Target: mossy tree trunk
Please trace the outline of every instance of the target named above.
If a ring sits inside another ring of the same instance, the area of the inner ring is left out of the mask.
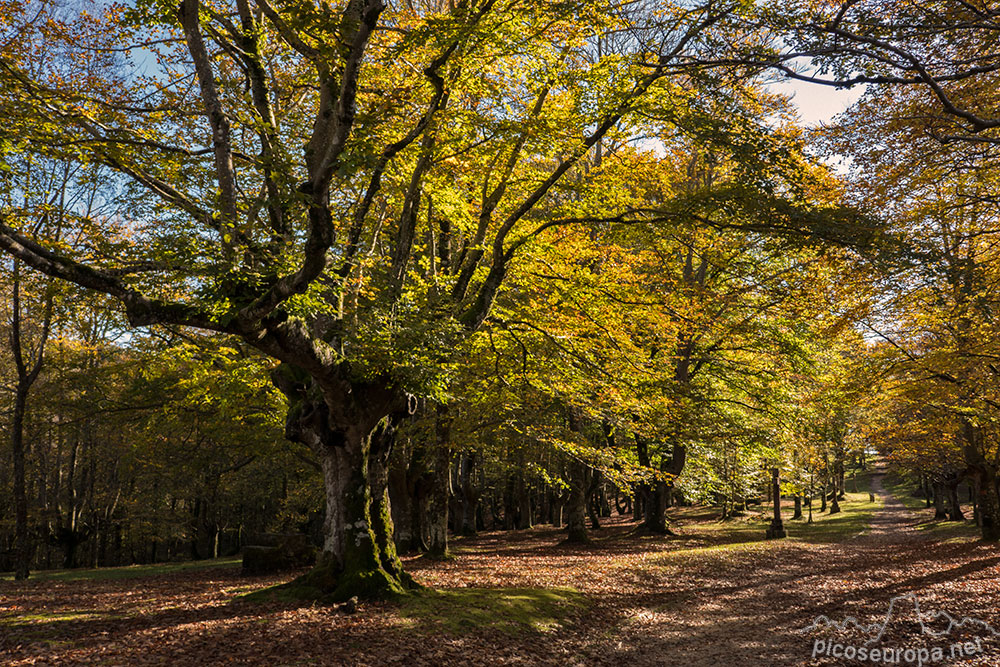
[[[323,548],[315,568],[286,586],[301,598],[342,601],[355,596],[364,599],[376,599],[400,594],[415,585],[404,572],[393,541],[393,529],[388,494],[388,462],[398,422],[412,411],[409,397],[382,384],[353,384],[336,392],[320,386],[284,364],[273,375],[276,385],[288,396],[290,406],[286,424],[286,436],[311,447],[319,459],[323,473],[326,507]]]

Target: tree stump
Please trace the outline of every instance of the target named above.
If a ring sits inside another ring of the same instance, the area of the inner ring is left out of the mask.
[[[314,565],[316,558],[316,549],[309,544],[307,536],[303,534],[264,533],[250,537],[248,545],[243,548],[242,574],[268,574],[297,569]]]
[[[787,535],[782,523],[780,506],[781,498],[779,476],[779,469],[775,467],[772,470],[772,484],[773,516],[770,527],[766,530],[765,539],[776,539],[785,538]]]

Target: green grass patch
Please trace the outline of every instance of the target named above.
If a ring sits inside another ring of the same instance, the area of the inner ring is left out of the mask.
[[[811,543],[827,543],[838,542],[864,534],[869,528],[874,514],[883,504],[878,496],[874,502],[869,501],[870,475],[858,476],[858,493],[849,492],[840,503],[841,512],[829,515],[829,502],[827,512],[819,513],[820,501],[813,499],[813,522],[808,524],[809,508],[804,506],[802,519],[791,520],[792,510],[788,499],[783,500],[782,515],[784,526],[790,540]],[[683,537],[696,539],[705,538],[718,544],[698,548],[715,550],[733,548],[742,544],[763,541],[765,532],[770,524],[770,507],[763,505],[747,515],[723,521],[704,521],[684,525]],[[849,481],[848,488],[854,488]]]
[[[932,536],[938,541],[948,541],[953,539],[976,538],[981,537],[981,531],[974,521],[968,519],[963,521],[957,521],[937,520],[923,521],[916,526],[917,530],[927,535]]]
[[[526,632],[545,633],[555,631],[569,624],[576,615],[586,607],[586,600],[582,594],[571,588],[530,589],[526,588],[492,589],[467,588],[459,589],[427,590],[408,596],[400,601],[399,613],[410,626],[436,632],[443,631],[453,634],[471,634],[489,628],[510,635],[518,635]]]
[[[851,492],[845,494],[845,500],[840,501],[841,512],[834,514],[829,513],[830,503],[826,513],[818,513],[819,502],[813,499],[813,523],[808,523],[808,508],[803,508],[803,519],[794,521],[785,519],[784,524],[789,539],[809,543],[834,543],[860,536],[868,531],[874,514],[882,505],[882,501],[877,495],[874,502],[869,500],[868,491],[855,493]],[[862,481],[859,475],[859,489]]]
[[[231,567],[240,567],[242,562],[240,555],[225,558],[206,560],[177,562],[90,569],[48,570],[32,572],[29,581],[36,580],[75,581],[86,580],[108,580],[138,578],[168,575],[188,571],[212,568]],[[13,580],[13,574],[0,575],[0,580],[7,581]]]
[[[725,558],[731,555],[756,553],[766,551],[777,545],[788,542],[786,540],[764,541],[763,536],[766,525],[762,525],[755,531],[758,539],[754,541],[745,541],[701,546],[687,547],[664,553],[658,556],[654,562],[661,566],[678,566],[683,568],[690,563],[697,563],[702,564],[714,557]]]
[[[234,596],[231,602],[240,603],[244,602],[257,604],[276,603],[291,603],[322,602],[322,591],[305,591],[301,588],[289,585],[291,581],[262,588],[250,587],[243,587],[239,590],[235,589],[232,592]]]
[[[872,490],[871,481],[875,473],[871,468],[866,470],[853,470],[848,472],[845,476],[845,490],[849,493],[862,493],[867,494]]]
[[[25,614],[13,615],[0,617],[0,627],[14,629],[52,623],[94,620],[113,617],[111,613],[88,611],[62,611],[60,612]]]
[[[124,617],[119,614],[109,611],[79,610],[80,611],[64,610],[55,612],[38,612],[27,614],[11,614],[0,616],[0,636],[8,636],[16,643],[26,641],[43,644],[51,649],[72,647],[76,643],[65,638],[67,634],[79,632],[78,628],[92,621],[114,622]]]

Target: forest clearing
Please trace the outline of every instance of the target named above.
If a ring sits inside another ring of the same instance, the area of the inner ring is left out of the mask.
[[[0,656],[9,665],[383,665],[545,664],[558,665],[838,665],[844,661],[812,656],[814,641],[831,633],[803,632],[816,616],[858,617],[864,624],[880,620],[894,596],[915,590],[922,605],[1000,625],[995,600],[1000,591],[1000,559],[990,547],[975,544],[975,525],[932,521],[932,512],[881,493],[873,504],[867,497],[865,478],[860,493],[849,493],[842,514],[819,517],[815,523],[790,522],[788,540],[763,541],[764,522],[757,516],[720,522],[716,514],[697,507],[671,513],[682,534],[676,539],[634,537],[634,524],[621,518],[607,523],[591,547],[565,545],[563,532],[549,527],[458,540],[451,560],[406,559],[407,570],[430,589],[404,602],[368,602],[352,615],[318,604],[241,601],[239,595],[289,579],[241,576],[238,560],[204,561],[191,568],[167,565],[92,571],[59,571],[7,590],[0,611],[0,626],[5,631]],[[977,655],[945,664],[996,665],[1000,644],[990,635]],[[912,618],[888,629],[884,642],[890,644],[911,633]]]

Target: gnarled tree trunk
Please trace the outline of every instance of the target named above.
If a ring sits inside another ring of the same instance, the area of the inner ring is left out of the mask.
[[[979,495],[978,504],[981,522],[980,526],[982,539],[986,541],[1000,541],[1000,490],[996,466],[984,457],[983,436],[981,429],[969,420],[964,420],[963,427],[964,442],[963,451],[966,462],[976,478]]]
[[[318,457],[323,474],[326,503],[323,547],[315,569],[287,585],[305,598],[323,598],[345,600],[355,596],[366,599],[379,598],[401,593],[415,585],[404,572],[393,542],[393,529],[388,496],[388,463],[396,426],[412,409],[408,396],[384,385],[352,383],[347,387],[321,387],[295,369],[282,365],[271,377],[289,399],[290,408],[286,423],[286,437],[309,445]]]

